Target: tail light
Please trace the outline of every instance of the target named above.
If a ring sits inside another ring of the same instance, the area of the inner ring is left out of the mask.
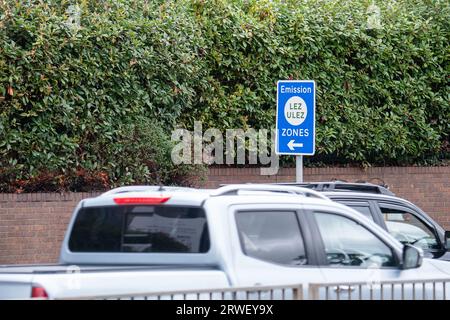
[[[121,198],[114,198],[114,202],[117,204],[121,205],[130,204],[161,204],[166,202],[171,198],[169,197],[125,197]]]
[[[33,286],[32,289],[31,294],[31,298],[48,298],[48,295],[44,288],[40,286]]]

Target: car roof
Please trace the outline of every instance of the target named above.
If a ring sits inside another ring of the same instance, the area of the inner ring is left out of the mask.
[[[327,196],[327,197],[340,198],[351,198],[380,199],[393,200],[402,199],[400,197],[381,194],[368,193],[364,192],[346,191],[322,191],[321,193]]]
[[[395,196],[393,192],[389,190],[388,186],[383,183],[383,185],[379,185],[371,183],[365,182],[348,182],[336,180],[331,181],[315,182],[279,182],[275,184],[282,185],[287,185],[304,187],[323,192],[327,191],[346,192],[359,192],[375,194],[381,194]]]
[[[267,204],[282,205],[291,205],[295,206],[302,205],[306,206],[313,205],[319,205],[331,208],[339,208],[345,210],[353,210],[342,204],[333,201],[309,197],[302,197],[298,195],[284,194],[278,194],[274,193],[270,194],[262,192],[258,194],[232,195],[217,197],[210,197],[206,199],[207,202],[212,201],[225,205],[239,205],[252,204],[263,205]],[[355,211],[358,215],[360,214],[356,211]]]
[[[381,200],[395,202],[401,202],[406,203],[410,205],[415,206],[414,204],[407,200],[403,198],[396,196],[387,195],[383,194],[377,194],[361,192],[356,192],[350,191],[346,192],[340,191],[325,191],[321,193],[328,197],[332,199],[343,198],[351,200],[355,199],[356,200]]]
[[[88,207],[116,205],[116,201],[130,201],[137,204],[140,200],[149,198],[158,199],[164,199],[164,204],[190,206],[201,206],[205,200],[221,197],[225,197],[236,202],[242,203],[259,202],[263,203],[274,202],[279,202],[281,196],[284,202],[299,204],[299,197],[302,203],[325,202],[329,204],[333,202],[327,198],[327,197],[313,190],[291,186],[280,186],[257,184],[238,184],[234,185],[230,185],[216,189],[201,189],[181,187],[149,186],[130,186],[117,188],[104,193],[97,197],[83,200],[82,207]]]
[[[355,183],[339,181],[330,181],[326,182],[310,182],[298,183],[294,182],[290,183],[277,183],[277,185],[288,185],[295,186],[293,185],[303,186],[307,188],[311,188],[325,195],[329,198],[337,199],[362,200],[381,200],[395,202],[402,202],[403,204],[407,204],[411,206],[416,207],[413,203],[403,198],[397,196],[384,185],[377,185],[365,182],[361,183],[357,182]]]

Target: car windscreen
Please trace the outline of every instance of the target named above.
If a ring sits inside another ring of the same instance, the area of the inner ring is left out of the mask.
[[[123,252],[146,253],[204,253],[209,250],[210,244],[206,217],[203,209],[196,207],[169,206],[129,205],[119,206],[91,207],[83,208],[79,211],[73,226],[69,242],[69,249],[73,252]]]

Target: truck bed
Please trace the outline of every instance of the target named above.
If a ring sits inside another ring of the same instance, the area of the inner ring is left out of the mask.
[[[174,265],[84,265],[78,266],[59,264],[51,264],[47,265],[16,265],[0,266],[0,299],[23,299],[30,298],[33,286],[42,287],[50,298],[67,298],[100,295],[114,294],[145,293],[159,291],[184,290],[229,287],[230,283],[225,273],[218,268],[212,266]]]

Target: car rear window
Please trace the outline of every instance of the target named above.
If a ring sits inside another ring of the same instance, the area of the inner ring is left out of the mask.
[[[69,249],[73,252],[111,252],[158,253],[204,253],[208,251],[210,246],[208,228],[205,214],[202,208],[194,207],[168,206],[127,205],[125,206],[91,207],[81,209],[76,218],[69,241]]]

